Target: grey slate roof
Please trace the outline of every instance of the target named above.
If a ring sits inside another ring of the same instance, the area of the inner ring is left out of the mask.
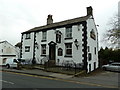
[[[14,46],[12,44],[5,40],[6,41],[0,41],[0,44],[4,43],[8,43],[9,45]]]
[[[22,34],[25,33],[33,32],[40,31],[48,29],[53,29],[54,28],[63,26],[72,24],[79,23],[83,21],[86,21],[90,16],[91,15],[86,16],[88,15],[85,16],[76,18],[63,21],[54,23],[47,25],[36,27],[22,33]]]

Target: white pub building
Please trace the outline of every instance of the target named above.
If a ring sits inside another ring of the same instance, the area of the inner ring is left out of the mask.
[[[48,61],[55,61],[53,62],[57,65],[61,65],[63,62],[68,61],[72,61],[77,64],[82,64],[84,65],[84,69],[88,72],[90,72],[98,68],[98,34],[95,22],[94,23],[93,10],[91,6],[89,7],[87,7],[87,15],[85,16],[67,20],[59,22],[53,23],[52,15],[48,15],[47,21],[47,25],[42,26],[31,29],[22,33],[21,41],[22,45],[21,52],[21,58],[24,59],[29,62],[30,61],[34,61],[38,64],[42,63],[43,64],[45,63],[41,61],[45,59],[44,58],[48,59]]]

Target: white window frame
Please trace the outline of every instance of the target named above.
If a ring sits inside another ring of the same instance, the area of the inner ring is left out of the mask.
[[[30,39],[31,35],[30,33],[26,33],[26,39]]]
[[[42,44],[41,47],[41,55],[46,55],[46,44]],[[45,54],[44,52],[45,49]]]
[[[43,31],[42,34],[42,40],[47,40],[47,31]]]
[[[63,56],[63,50],[64,49],[60,48],[58,50],[58,56]]]
[[[66,38],[72,38],[72,27],[66,27]]]
[[[25,52],[30,52],[30,46],[25,46]]]
[[[66,43],[65,46],[65,56],[72,56],[72,43]],[[67,50],[71,50],[71,54],[69,54],[68,55]],[[69,44],[70,46],[71,47],[68,46]]]

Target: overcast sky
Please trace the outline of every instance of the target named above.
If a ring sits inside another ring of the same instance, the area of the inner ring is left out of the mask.
[[[86,7],[91,6],[93,7],[93,13],[95,20],[96,25],[99,25],[98,29],[99,37],[99,46],[106,46],[101,43],[101,42],[103,35],[109,27],[107,24],[114,15],[118,13],[118,3],[120,0],[0,0],[0,41],[6,40],[12,44],[14,45],[19,42],[21,41],[21,33],[35,27],[46,25],[46,21],[48,13],[53,15],[53,21],[56,22],[83,16],[87,15],[86,14]]]

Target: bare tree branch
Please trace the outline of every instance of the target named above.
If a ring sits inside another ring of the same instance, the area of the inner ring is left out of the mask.
[[[118,45],[120,38],[120,21],[117,19],[120,18],[120,17],[117,16],[119,15],[116,15],[110,20],[108,25],[111,26],[111,29],[107,30],[107,32],[104,37],[105,40],[104,41],[109,43],[110,41],[110,45],[113,46],[113,45],[118,47]],[[119,48],[120,48],[120,47],[119,46]]]

